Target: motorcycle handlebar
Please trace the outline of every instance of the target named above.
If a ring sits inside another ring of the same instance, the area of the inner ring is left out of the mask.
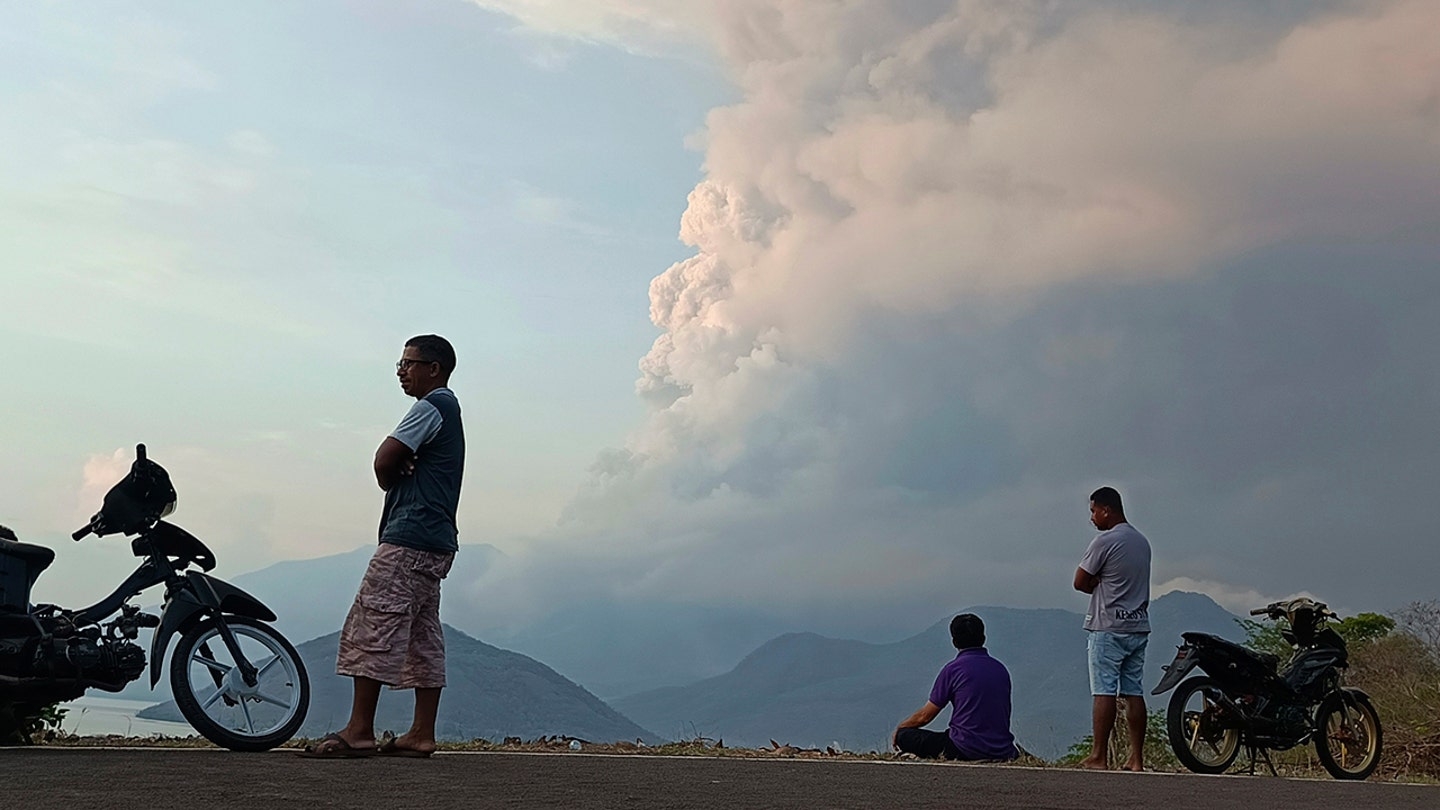
[[[1268,615],[1271,611],[1271,607],[1261,608],[1253,609],[1249,611],[1249,615],[1253,616]]]
[[[88,535],[92,533],[93,529],[92,525],[88,524],[86,526],[72,533],[72,540],[79,541]]]

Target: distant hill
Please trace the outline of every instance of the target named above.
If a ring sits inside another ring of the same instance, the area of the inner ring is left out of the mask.
[[[662,603],[629,604],[612,601],[591,601],[571,606],[535,622],[491,635],[489,640],[541,660],[606,699],[656,688],[688,684],[729,671],[749,650],[794,627],[768,614],[743,609]]]
[[[605,699],[659,687],[686,684],[728,671],[740,658],[766,640],[796,627],[771,615],[742,608],[723,608],[667,603],[626,603],[615,600],[593,600],[571,605],[519,625],[495,627],[467,599],[467,590],[505,555],[491,545],[463,545],[444,584],[441,609],[442,621],[500,646],[536,658]],[[307,640],[338,631],[375,547],[367,546],[345,553],[306,560],[283,562],[233,578],[233,583],[271,607],[278,615],[277,628],[292,641]]]
[[[231,582],[262,601],[277,614],[276,626],[292,643],[315,638],[339,631],[376,546],[367,545],[348,552],[312,559],[280,562],[263,569],[234,577]],[[463,628],[468,624],[454,615],[461,606],[461,601],[452,597],[456,589],[479,579],[503,553],[486,543],[460,546],[451,572],[442,586],[442,620]]]
[[[728,673],[687,686],[648,691],[611,701],[618,710],[669,739],[704,735],[742,746],[766,745],[772,739],[799,745],[820,746],[836,743],[853,750],[884,750],[894,725],[925,702],[937,671],[955,654],[948,637],[949,616],[913,637],[890,644],[876,644],[804,634],[781,635],[758,648]],[[1082,616],[1068,611],[982,607],[959,611],[980,614],[987,626],[987,648],[1010,669],[1014,686],[1012,728],[1027,750],[1053,759],[1090,731],[1090,703]],[[1198,630],[1236,639],[1243,636],[1233,616],[1203,595],[1172,592],[1151,603],[1152,635],[1147,657],[1146,686],[1151,689],[1172,657],[1182,630]],[[1152,708],[1162,707],[1169,696],[1149,698]],[[948,709],[930,727],[943,728]]]
[[[797,629],[774,616],[745,609],[609,600],[567,605],[527,623],[495,629],[466,598],[471,586],[504,556],[490,545],[464,545],[446,584],[441,613],[446,624],[533,659],[604,699],[640,725],[670,739],[705,735],[744,745],[768,744],[770,738],[820,745],[836,742],[853,749],[882,748],[894,723],[922,704],[937,670],[954,654],[948,639],[948,615],[915,636],[888,645],[785,632]],[[1069,611],[977,607],[989,627],[990,651],[1007,664],[1015,681],[1014,726],[1024,745],[1039,755],[1056,756],[1089,731],[1088,684],[1081,616]],[[367,546],[337,556],[281,563],[234,579],[236,584],[265,601],[279,616],[278,627],[292,640],[335,635],[374,548]],[[1198,630],[1238,639],[1242,635],[1233,617],[1204,595],[1173,592],[1153,601],[1151,609],[1153,632],[1147,660],[1147,686],[1157,682],[1183,630]]]
[[[445,627],[448,687],[443,691],[436,736],[450,740],[488,739],[498,741],[508,735],[529,739],[544,735],[567,735],[594,741],[636,740],[657,741],[656,737],[588,692],[532,658],[485,644],[450,626]],[[333,674],[339,635],[338,631],[297,646],[308,672],[312,690],[311,706],[299,735],[315,737],[344,726],[349,714],[352,694],[351,679]],[[387,690],[383,691],[377,715],[377,728],[402,732],[410,726],[413,706],[412,692]],[[140,718],[184,721],[172,700],[142,710]]]

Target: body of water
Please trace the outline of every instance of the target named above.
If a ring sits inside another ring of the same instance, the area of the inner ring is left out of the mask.
[[[193,736],[198,734],[189,724],[138,718],[137,713],[153,703],[149,701],[137,701],[108,696],[87,695],[81,698],[62,705],[66,712],[60,727],[66,732],[82,736],[102,736],[114,734],[137,737],[162,735],[177,737]]]

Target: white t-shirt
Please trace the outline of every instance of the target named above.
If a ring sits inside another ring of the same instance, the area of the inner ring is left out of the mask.
[[[1150,632],[1148,611],[1151,559],[1151,548],[1144,535],[1127,523],[1121,523],[1111,529],[1100,533],[1090,543],[1080,563],[1082,569],[1100,579],[1092,594],[1084,626],[1086,630],[1125,633]]]

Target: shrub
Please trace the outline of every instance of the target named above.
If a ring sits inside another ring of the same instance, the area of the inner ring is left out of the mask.
[[[1385,750],[1382,765],[1386,772],[1440,778],[1440,604],[1432,602],[1409,605],[1396,613],[1398,631],[1373,640],[1352,651],[1347,684],[1364,690],[1371,696],[1379,713],[1385,736]]]

